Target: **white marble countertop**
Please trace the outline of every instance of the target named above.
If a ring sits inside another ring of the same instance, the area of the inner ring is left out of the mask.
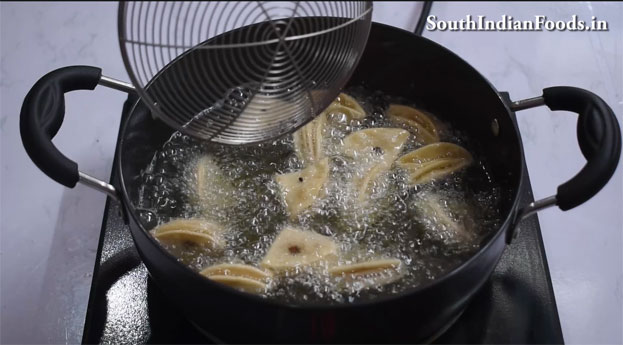
[[[34,166],[23,149],[18,129],[21,101],[35,81],[49,71],[62,66],[80,64],[99,66],[107,76],[128,80],[121,58],[116,33],[116,3],[1,3],[1,18],[0,117],[1,157],[0,259],[1,263],[1,343],[73,343],[80,342],[103,212],[105,196],[83,186],[67,189],[50,180]],[[609,32],[424,32],[425,36],[451,49],[475,67],[500,90],[508,91],[515,100],[539,95],[544,87],[562,85],[583,87],[603,97],[623,121],[623,3],[435,3],[431,12],[441,19],[460,19],[468,15],[483,15],[496,20],[503,14],[527,20],[540,13],[552,19],[569,20],[574,13],[587,21],[593,16],[609,22]],[[609,184],[592,200],[568,213],[552,208],[539,215],[565,340],[569,343],[622,343],[623,277],[623,197],[622,174],[620,166]],[[67,95],[66,121],[54,141],[61,151],[79,163],[81,170],[103,179],[109,177],[124,93],[98,87],[95,92],[75,92]],[[584,163],[575,138],[575,116],[538,108],[518,114],[530,175],[536,199],[553,194],[557,185],[573,176]],[[419,3],[375,3],[374,20],[412,30],[419,12]]]

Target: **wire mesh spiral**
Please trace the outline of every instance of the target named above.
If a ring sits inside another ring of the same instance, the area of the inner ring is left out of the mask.
[[[357,64],[365,46],[370,28],[372,9],[371,2],[348,1],[314,2],[155,2],[121,2],[119,9],[119,40],[124,63],[132,81],[143,100],[153,113],[175,129],[198,138],[231,144],[255,143],[272,139],[294,130],[307,122],[327,107],[345,85]]]

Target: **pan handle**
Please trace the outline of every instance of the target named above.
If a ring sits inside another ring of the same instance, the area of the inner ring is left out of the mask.
[[[578,142],[582,153],[587,161],[584,167],[572,178],[558,187],[556,195],[532,203],[519,211],[518,216],[518,221],[525,218],[542,209],[555,205],[565,211],[580,205],[587,201],[600,191],[610,179],[614,173],[618,164],[621,153],[621,131],[616,117],[612,109],[598,96],[586,90],[573,87],[560,86],[543,89],[543,96],[514,102],[510,106],[511,110],[517,111],[543,105],[547,105],[551,110],[563,110],[578,113],[577,132]]]
[[[56,135],[63,121],[65,113],[65,107],[64,94],[76,90],[93,90],[98,84],[127,92],[134,92],[134,87],[129,84],[110,78],[101,75],[101,68],[86,66],[68,66],[50,72],[37,81],[25,97],[20,114],[20,132],[23,144],[32,161],[47,175],[57,182],[72,189],[78,181],[100,191],[102,191],[118,201],[118,193],[112,185],[79,171],[76,163],[61,153],[52,142],[52,138]]]

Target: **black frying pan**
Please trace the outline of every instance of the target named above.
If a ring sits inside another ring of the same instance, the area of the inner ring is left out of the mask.
[[[375,342],[424,341],[459,315],[469,300],[489,277],[506,245],[512,241],[517,222],[542,208],[556,205],[563,210],[569,210],[587,201],[605,185],[615,171],[621,153],[621,133],[613,111],[602,99],[588,91],[571,87],[544,88],[542,96],[509,104],[502,99],[496,89],[470,65],[448,50],[429,40],[396,28],[374,23],[365,52],[350,83],[409,99],[468,134],[477,145],[476,152],[488,160],[493,178],[506,191],[501,206],[505,216],[504,222],[469,260],[450,272],[429,283],[396,295],[351,304],[333,305],[290,305],[244,293],[208,280],[179,262],[155,241],[143,226],[135,208],[140,184],[140,171],[148,165],[154,154],[174,131],[152,116],[139,100],[122,127],[118,152],[120,185],[112,186],[79,172],[77,164],[60,153],[51,141],[61,125],[64,114],[64,93],[80,89],[93,89],[99,84],[131,92],[131,87],[102,76],[99,68],[83,66],[66,67],[49,73],[36,83],[26,97],[22,108],[20,127],[23,143],[32,160],[49,177],[70,188],[81,182],[105,192],[123,204],[126,218],[142,260],[160,289],[200,328],[218,329],[227,341],[262,342]],[[518,130],[510,116],[510,112],[543,105],[553,110],[567,110],[578,114],[577,136],[581,151],[588,162],[576,176],[559,186],[555,196],[537,201],[524,208],[517,208],[521,177],[524,173],[522,145]]]

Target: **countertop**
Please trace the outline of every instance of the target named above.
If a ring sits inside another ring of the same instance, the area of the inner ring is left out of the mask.
[[[0,179],[0,284],[1,312],[0,339],[1,343],[80,343],[106,196],[81,185],[68,189],[52,181],[36,168],[24,151],[19,134],[19,111],[26,92],[44,74],[56,68],[78,64],[100,66],[106,76],[128,80],[120,55],[116,29],[117,3],[0,3],[1,18],[0,113],[1,162]],[[585,88],[603,97],[623,123],[623,3],[436,3],[430,13],[444,20],[486,15],[488,19],[499,20],[504,14],[526,20],[542,14],[553,20],[570,20],[573,14],[587,21],[593,16],[610,24],[607,32],[478,32],[424,31],[425,36],[449,48],[475,67],[499,90],[508,91],[514,100],[538,96],[546,86],[567,85]],[[538,213],[565,340],[569,343],[623,343],[623,174],[619,166],[613,178],[599,194],[583,205],[567,212],[552,208]],[[125,94],[101,87],[93,91],[73,92],[67,96],[65,122],[54,141],[61,151],[78,163],[82,171],[102,179],[109,179],[121,108]],[[552,112],[542,107],[517,113],[528,166],[536,200],[554,194],[556,186],[574,176],[584,164],[575,136],[576,117],[569,113]],[[374,20],[412,30],[421,7],[419,3],[375,3]]]

